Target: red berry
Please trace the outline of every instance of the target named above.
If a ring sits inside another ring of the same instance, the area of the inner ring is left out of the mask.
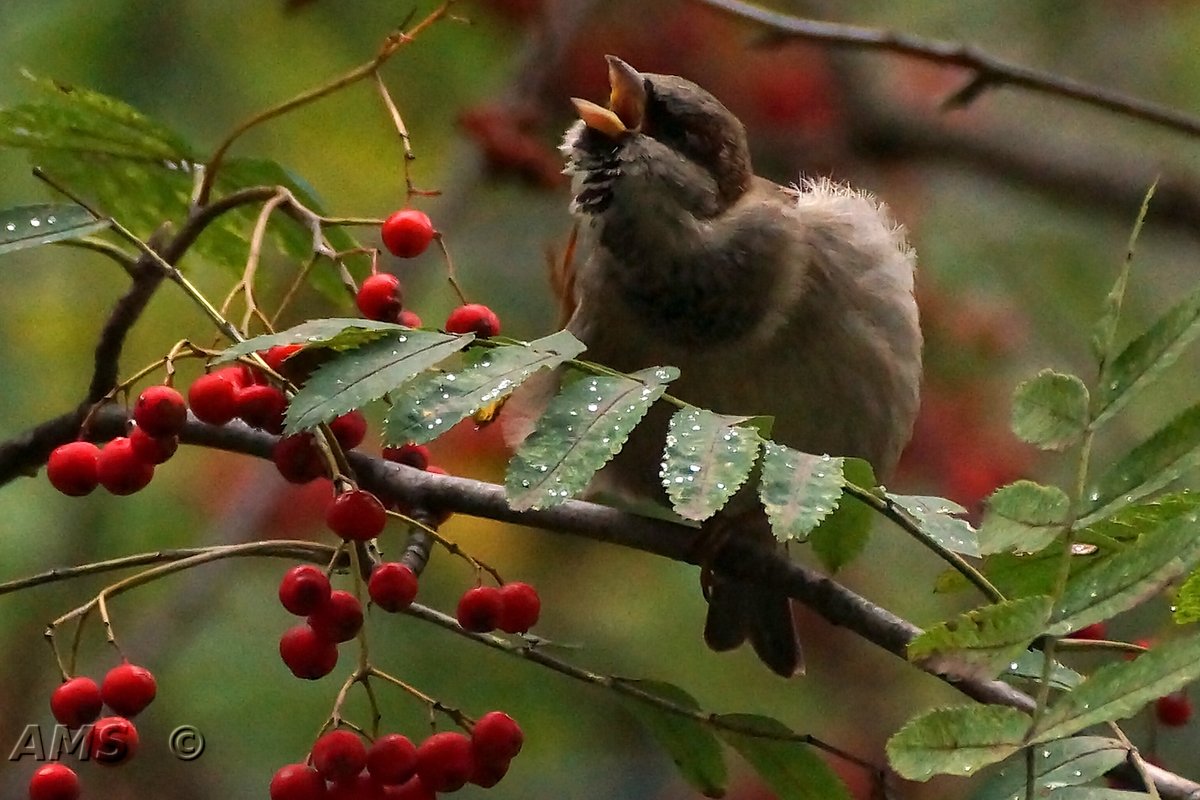
[[[527,583],[519,582],[505,583],[499,590],[501,599],[501,610],[497,626],[501,630],[508,633],[525,633],[536,624],[539,617],[541,605],[536,589]]]
[[[420,316],[410,310],[405,309],[400,312],[396,320],[398,324],[411,328],[418,328],[422,327],[423,322]]]
[[[298,616],[308,616],[330,600],[331,591],[330,580],[323,571],[312,565],[299,565],[290,569],[281,580],[278,591],[280,601],[286,610]]]
[[[348,730],[338,729],[323,734],[314,744],[311,753],[311,760],[314,767],[325,779],[332,781],[348,781],[356,777],[365,768],[367,756],[366,748],[361,738],[355,733]]]
[[[53,716],[60,723],[70,728],[76,728],[94,721],[99,716],[102,705],[101,689],[91,678],[79,676],[68,680],[55,689],[50,698],[50,704]]]
[[[338,654],[336,644],[331,640],[320,635],[305,623],[291,628],[281,636],[279,648],[281,657],[293,675],[301,679],[315,680],[331,673],[337,664]]]
[[[172,457],[178,449],[179,437],[174,435],[161,437],[152,436],[140,427],[135,426],[131,431],[128,437],[134,452],[140,460],[153,465],[164,463]]]
[[[365,438],[368,428],[366,419],[361,411],[353,410],[336,418],[329,423],[330,430],[343,450],[350,450],[360,445]]]
[[[51,484],[60,492],[69,496],[84,496],[94,490],[98,484],[98,457],[101,449],[89,442],[77,441],[56,447],[50,455],[47,464],[47,476]]]
[[[325,463],[317,446],[313,435],[309,433],[301,433],[281,438],[274,446],[272,452],[272,459],[281,476],[290,483],[303,484],[321,477],[325,474]]]
[[[256,384],[239,389],[236,395],[238,416],[249,425],[273,433],[281,433],[284,427],[284,416],[287,406],[287,398],[279,388],[268,385]]]
[[[376,537],[381,533],[386,523],[386,511],[378,499],[368,491],[355,489],[343,492],[336,497],[327,509],[325,519],[329,528],[345,541],[367,541]]]
[[[511,762],[484,763],[477,760],[474,772],[468,782],[484,788],[491,788],[500,782],[507,773]]]
[[[403,299],[403,291],[399,277],[388,273],[379,273],[370,276],[364,280],[356,294],[356,305],[364,318],[379,321],[390,322],[395,321],[401,310]]]
[[[381,784],[390,785],[403,784],[415,774],[416,764],[416,748],[408,738],[399,734],[388,734],[378,738],[367,751],[366,758],[367,769],[372,777]]]
[[[113,495],[127,495],[137,492],[150,483],[154,473],[154,466],[140,459],[134,451],[130,440],[125,437],[118,437],[111,440],[101,448],[97,461],[97,475],[100,483]]]
[[[1158,698],[1155,705],[1156,717],[1162,724],[1173,727],[1180,727],[1185,725],[1189,722],[1192,712],[1192,708],[1189,697],[1183,691]]]
[[[308,625],[322,638],[335,643],[348,641],[357,635],[363,624],[363,613],[361,605],[355,596],[346,591],[332,591],[329,600],[313,612],[308,618]]]
[[[389,800],[436,800],[436,793],[422,782],[419,777],[415,776],[403,784],[393,787],[387,787],[385,797]]]
[[[382,451],[382,457],[386,460],[410,466],[423,471],[429,467],[430,453],[426,446],[408,443],[398,447],[384,447]]]
[[[327,796],[325,779],[313,768],[305,764],[289,764],[276,771],[270,783],[269,792],[270,800],[324,800]]]
[[[171,436],[179,434],[185,425],[187,417],[187,406],[182,395],[174,388],[164,385],[157,385],[146,388],[140,395],[134,407],[133,416],[139,427],[152,436]]]
[[[371,600],[386,612],[398,612],[408,607],[416,597],[418,590],[418,578],[410,566],[397,562],[384,562],[375,567],[370,576],[368,583],[368,592]]]
[[[193,414],[203,422],[216,425],[224,425],[237,416],[237,393],[240,387],[240,382],[235,376],[235,368],[226,368],[221,370],[201,376],[192,383],[188,391],[188,400]]]
[[[411,258],[419,255],[425,251],[434,238],[435,230],[428,216],[419,210],[408,208],[396,211],[385,220],[381,229],[381,234],[384,245],[393,255],[403,258]]]
[[[459,623],[465,630],[482,633],[495,629],[501,613],[502,603],[500,592],[497,588],[489,586],[477,586],[464,593],[457,606],[456,616]]]
[[[486,714],[478,720],[472,729],[471,735],[476,761],[492,764],[506,764],[522,750],[524,738],[522,730],[510,716],[500,711],[493,711]]]
[[[156,681],[152,673],[146,668],[125,662],[109,671],[102,682],[101,693],[105,704],[116,713],[126,717],[135,716],[152,702],[156,695]]]
[[[1095,622],[1069,634],[1067,638],[1082,640],[1103,640],[1107,639],[1106,623],[1102,622]]]
[[[89,732],[87,738],[89,755],[92,760],[104,765],[114,766],[122,763],[133,757],[138,749],[139,739],[136,728],[130,720],[120,716],[108,716],[96,721]]]
[[[471,740],[460,732],[444,732],[431,735],[416,750],[416,771],[422,783],[436,792],[452,792],[462,788],[473,774],[475,768]]]
[[[291,343],[293,344],[276,345],[259,354],[267,366],[277,373],[284,374],[284,364],[287,359],[302,349],[303,345],[299,343]]]
[[[80,784],[76,773],[64,764],[55,762],[43,765],[36,770],[29,783],[29,800],[77,800],[80,796]]]
[[[447,332],[459,334],[474,333],[478,336],[484,338],[495,336],[500,332],[500,322],[498,316],[487,306],[479,304],[467,304],[454,309],[450,314],[444,327]]]

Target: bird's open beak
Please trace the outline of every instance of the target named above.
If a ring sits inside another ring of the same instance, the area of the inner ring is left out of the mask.
[[[645,82],[643,76],[629,65],[615,56],[606,56],[611,91],[607,108],[583,99],[571,98],[580,118],[588,127],[615,139],[628,132],[640,129],[643,119],[646,100]]]

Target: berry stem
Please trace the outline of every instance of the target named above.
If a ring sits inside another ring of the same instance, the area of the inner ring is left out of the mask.
[[[439,712],[449,717],[459,726],[469,731],[474,720],[458,709],[446,705],[440,701],[398,678],[373,666],[369,670],[370,676],[376,677],[399,688],[424,703],[430,708],[431,712]]]
[[[496,569],[465,552],[458,544],[444,537],[434,528],[414,518],[395,511],[388,510],[387,514],[400,520],[409,525],[417,528],[426,534],[436,543],[446,549],[449,553],[466,561],[475,569],[487,572],[498,584],[502,585],[504,580]]]

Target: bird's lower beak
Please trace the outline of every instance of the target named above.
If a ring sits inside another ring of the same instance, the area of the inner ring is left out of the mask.
[[[639,130],[643,121],[646,99],[645,81],[642,75],[625,62],[615,56],[607,55],[608,73],[611,88],[608,108],[577,98],[571,98],[580,117],[587,126],[611,138],[617,138],[629,131]]]

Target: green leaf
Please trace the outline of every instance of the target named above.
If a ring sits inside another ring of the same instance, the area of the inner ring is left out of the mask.
[[[1043,449],[1060,450],[1075,442],[1082,433],[1088,421],[1088,394],[1086,386],[1077,376],[1043,370],[1034,378],[1019,385],[1015,391],[1012,412],[1012,429],[1019,438]]]
[[[1179,588],[1171,605],[1173,621],[1178,624],[1187,624],[1200,621],[1200,569],[1192,572]]]
[[[1007,679],[1015,679],[1035,683],[1041,683],[1045,656],[1041,651],[1026,651],[1009,664],[1008,668],[1001,677]],[[1083,680],[1082,675],[1055,661],[1051,666],[1049,682],[1052,687],[1059,690],[1071,690]]]
[[[1052,635],[1061,636],[1134,607],[1156,593],[1172,580],[1186,573],[1200,557],[1200,537],[1196,536],[1197,516],[1190,514],[1165,524],[1141,537],[1136,543],[1112,555],[1088,569],[1071,576],[1060,599],[1051,625],[1047,632]]]
[[[579,376],[561,389],[538,421],[538,426],[523,443],[509,464],[505,483],[510,506],[516,510],[548,507],[562,502],[584,489],[594,473],[618,452],[633,429],[678,373],[675,367],[652,367],[629,376]]]
[[[1087,496],[1088,507],[1081,524],[1087,524],[1112,513],[1164,487],[1200,464],[1200,403],[1183,412],[1120,459],[1101,475],[1094,488]]]
[[[775,536],[781,542],[804,541],[815,527],[838,508],[843,488],[844,459],[804,453],[789,447],[766,441],[759,490],[759,494],[768,516]]]
[[[1118,740],[1102,737],[1089,736],[1056,740],[1038,748],[1034,760],[1034,780],[1036,788],[1047,791],[1082,784],[1099,777],[1126,760],[1129,749]],[[993,776],[972,796],[972,800],[1011,800],[1015,797],[1022,797],[1027,784],[1028,763],[1023,753],[1012,758],[1009,763]]]
[[[427,373],[406,384],[404,388],[392,397],[392,407],[386,419],[386,441],[391,444],[424,443],[437,437],[468,416],[506,396],[537,370],[555,366],[582,353],[585,348],[570,332],[562,331],[524,345],[508,345],[474,349],[468,353],[462,369]]]
[[[214,362],[221,363],[280,345],[299,343],[307,347],[318,347],[339,350],[354,349],[389,334],[396,335],[406,334],[410,330],[396,324],[355,318],[326,318],[309,320],[284,331],[255,337],[229,347],[220,353]]]
[[[1102,536],[1118,541],[1127,541],[1135,539],[1164,523],[1200,509],[1200,494],[1184,491],[1157,496],[1151,499],[1123,508],[1107,518],[1096,520],[1088,523],[1085,529],[1085,535],[1093,537]]]
[[[1112,358],[1116,333],[1131,271],[1135,245],[1140,235],[1148,210],[1150,202],[1157,188],[1157,180],[1155,180],[1145,194],[1128,241],[1125,258],[1112,288],[1106,298],[1102,315],[1095,325],[1090,343],[1093,353],[1105,374],[1109,372],[1108,365]]]
[[[1074,690],[1059,698],[1049,707],[1034,730],[1032,742],[1045,742],[1069,736],[1094,724],[1123,719],[1135,713],[1144,705],[1162,696],[1178,690],[1200,676],[1200,634],[1161,643],[1131,661],[1115,661],[1100,667]]]
[[[0,212],[0,254],[43,245],[63,240],[81,238],[104,229],[111,224],[109,220],[96,218],[83,207],[72,204],[40,204],[13,208]]]
[[[948,550],[970,556],[980,556],[980,551],[977,533],[968,522],[954,515],[968,513],[964,507],[945,498],[910,495],[900,495],[887,493],[886,497],[910,515],[918,525],[922,533]]]
[[[416,330],[404,330],[342,353],[319,367],[296,395],[290,400],[286,416],[286,431],[290,434],[313,427],[351,410],[359,408],[393,390],[413,376],[466,346],[473,337],[469,335],[459,336]]]
[[[718,721],[753,733],[717,728],[718,735],[741,755],[755,770],[779,800],[851,800],[851,794],[846,786],[823,759],[803,742],[782,740],[796,735],[787,726],[771,718],[748,714],[730,714],[717,717]]]
[[[809,539],[814,552],[829,571],[835,572],[848,563],[864,549],[875,517],[874,511],[864,503],[850,497],[843,497],[836,507],[810,534]],[[842,476],[845,482],[868,491],[876,484],[872,466],[864,460],[855,458],[842,458]]]
[[[893,769],[907,779],[923,781],[937,774],[950,774],[962,777],[972,775],[982,767],[1005,759],[1021,748],[1031,721],[1029,716],[1013,708],[990,705],[971,705],[931,710],[915,717],[889,739],[886,749]]]
[[[987,680],[997,677],[1022,655],[1045,628],[1053,603],[1048,596],[1035,596],[981,607],[929,628],[910,643],[907,652],[909,660],[937,673]]]
[[[721,798],[726,791],[727,771],[720,743],[710,730],[696,719],[667,711],[650,703],[618,694],[622,704],[664,748],[689,784],[707,797]],[[654,681],[620,679],[620,682],[689,710],[699,711],[700,707],[694,698],[684,690],[669,683]]]
[[[754,428],[739,425],[745,418],[719,415],[693,406],[686,406],[675,413],[669,423],[663,468],[663,481],[675,512],[684,518],[699,521],[707,519],[724,506],[746,480],[758,455],[761,439]]]
[[[1000,488],[987,499],[984,518],[979,531],[980,551],[985,554],[1014,549],[1020,552],[1036,552],[1049,544],[1064,530],[1070,508],[1070,500],[1064,492],[1056,487],[1040,485],[1031,481],[1022,480]]]

